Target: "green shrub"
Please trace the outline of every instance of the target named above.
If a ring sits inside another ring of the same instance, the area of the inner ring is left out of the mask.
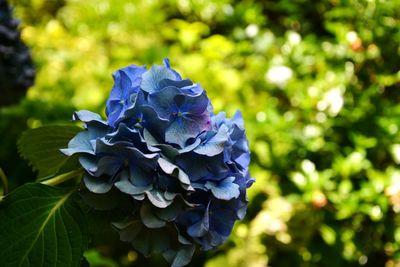
[[[78,109],[104,110],[104,102],[112,83],[111,72],[130,63],[143,64],[157,62],[168,56],[180,72],[203,85],[213,102],[216,111],[227,110],[231,116],[238,107],[243,111],[252,152],[252,176],[258,180],[250,191],[250,205],[246,220],[236,225],[231,241],[215,252],[197,254],[192,266],[277,266],[400,266],[400,167],[400,105],[400,71],[400,3],[396,1],[328,0],[313,2],[301,0],[259,1],[181,1],[167,0],[163,1],[71,0],[67,1],[23,0],[15,2],[17,13],[24,23],[22,37],[31,48],[38,71],[36,83],[28,93],[29,101],[42,101],[54,105],[68,101]],[[146,261],[124,247],[118,252],[112,247],[93,243],[102,253],[125,265],[131,263],[141,267]],[[96,253],[91,253],[90,262],[100,261]],[[40,115],[29,114],[34,120],[40,121]]]

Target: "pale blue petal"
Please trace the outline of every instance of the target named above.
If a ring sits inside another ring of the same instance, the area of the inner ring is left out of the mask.
[[[172,70],[167,67],[163,66],[153,65],[150,70],[147,70],[142,76],[141,87],[143,91],[150,93],[150,94],[158,91],[161,89],[160,84],[161,81],[165,79],[175,80],[176,79],[176,75],[175,74]]]
[[[86,110],[81,110],[73,113],[73,119],[74,121],[78,120],[83,122],[87,122],[96,121],[106,124],[106,123],[101,117],[99,114]]]
[[[60,149],[61,152],[68,156],[70,156],[76,153],[82,153],[95,154],[95,152],[90,141],[91,141],[91,135],[89,131],[83,131],[79,133],[69,141],[68,146],[68,148],[64,149]]]
[[[113,183],[108,181],[108,180],[103,178],[90,176],[91,175],[84,175],[83,181],[87,189],[93,193],[102,194],[109,192],[113,186]]]
[[[115,183],[115,186],[122,192],[131,195],[137,195],[142,194],[147,191],[149,191],[152,189],[152,185],[140,186],[133,185],[128,179],[126,176],[125,178],[121,178],[121,180]]]
[[[158,163],[162,170],[166,173],[174,176],[178,178],[180,182],[184,184],[185,185],[190,185],[190,180],[187,174],[177,166],[165,159],[160,157],[158,160]]]
[[[146,195],[151,203],[156,207],[161,208],[165,208],[169,206],[172,202],[171,200],[167,200],[164,196],[163,193],[157,190],[152,190],[148,192],[146,192]]]
[[[175,76],[176,81],[177,80],[181,80],[182,79],[180,75],[180,74],[170,67],[170,62],[168,58],[164,58],[163,62],[164,66],[171,70]]]
[[[195,250],[195,246],[193,245],[189,245],[191,246],[185,246],[177,251],[177,252],[171,265],[171,267],[181,267],[186,265],[189,264],[193,256]]]
[[[211,139],[207,140],[195,149],[194,148],[194,152],[201,155],[205,155],[211,157],[219,154],[223,152],[225,147],[225,144],[228,139],[228,128],[224,125],[222,125],[218,130],[217,134],[214,135]]]
[[[217,183],[211,182],[210,181],[205,184],[206,188],[211,190],[212,194],[217,198],[223,200],[230,200],[239,197],[240,193],[238,184],[234,183],[235,177],[229,177]]]
[[[200,138],[196,138],[196,140],[191,144],[179,150],[178,150],[180,154],[187,153],[194,150],[196,148],[200,145],[201,141],[201,139]]]

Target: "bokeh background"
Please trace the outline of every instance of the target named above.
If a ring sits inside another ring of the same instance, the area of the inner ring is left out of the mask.
[[[21,38],[30,49],[36,70],[36,81],[17,105],[0,106],[0,162],[13,188],[36,177],[26,162],[19,158],[15,143],[21,131],[45,124],[68,123],[74,110],[85,109],[104,113],[105,102],[112,85],[111,72],[130,64],[161,64],[163,57],[169,57],[174,68],[206,89],[216,111],[226,111],[231,117],[238,108],[243,114],[252,153],[251,175],[258,180],[249,191],[249,207],[246,219],[236,224],[230,240],[216,251],[196,253],[191,266],[220,267],[353,266],[392,267],[400,265],[400,0],[322,0],[318,1],[296,0],[240,1],[218,0],[152,0],[134,1],[110,0],[11,0],[15,15],[20,21]],[[85,256],[91,266],[167,266],[159,257],[145,259],[125,244],[121,244],[112,233],[99,233]],[[13,93],[0,87],[3,95]]]

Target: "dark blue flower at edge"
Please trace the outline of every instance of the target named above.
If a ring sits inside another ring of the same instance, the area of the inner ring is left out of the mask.
[[[131,65],[113,73],[114,85],[112,89],[106,105],[106,113],[108,117],[108,122],[111,126],[115,126],[122,114],[124,114],[125,110],[133,104],[133,95],[139,91],[140,87],[139,87],[142,80],[142,74],[146,71],[145,67],[140,67],[133,65]]]
[[[117,71],[113,74],[114,84],[106,106],[107,121],[103,120],[98,114],[88,111],[74,112],[73,119],[84,123],[84,130],[71,139],[67,148],[60,151],[69,156],[77,153],[81,165],[86,171],[83,180],[84,186],[94,199],[109,196],[114,199],[117,194],[129,198],[135,208],[128,212],[129,216],[126,221],[114,224],[122,240],[131,242],[134,247],[145,255],[158,251],[175,267],[179,267],[188,264],[197,243],[204,250],[215,248],[228,239],[235,221],[244,218],[247,205],[246,191],[254,181],[249,174],[250,155],[242,115],[238,111],[232,119],[226,118],[225,113],[214,114],[210,100],[202,87],[187,80],[183,80],[179,74],[171,68],[168,60],[164,60],[164,65],[154,65],[148,70],[144,67],[132,65]]]
[[[208,250],[218,246],[228,239],[235,221],[238,220],[243,219],[246,211],[247,201],[244,194],[239,195],[236,197],[232,197],[228,200],[224,199],[218,199],[208,192],[196,192],[196,194],[192,195],[192,201],[197,203],[194,208],[189,209],[182,213],[177,220],[178,226],[186,230],[187,235],[193,238],[196,243],[200,244],[203,250]]]

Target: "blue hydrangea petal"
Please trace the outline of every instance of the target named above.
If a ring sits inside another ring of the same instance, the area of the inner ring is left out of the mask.
[[[242,167],[242,169],[247,169],[248,165],[249,167],[250,159],[250,155],[249,153],[245,153],[234,159],[234,161]]]
[[[180,145],[181,148],[185,146],[186,141],[190,138],[194,138],[203,131],[211,129],[211,121],[210,114],[207,109],[209,101],[205,93],[195,96],[187,95],[183,94],[178,88],[172,87],[166,87],[160,91],[149,96],[149,102],[159,116],[165,119],[169,119],[171,123],[165,131],[165,139],[167,142]]]
[[[177,149],[170,145],[166,144],[162,144],[162,142],[158,141],[147,129],[143,129],[143,137],[146,142],[147,143],[151,146],[157,147],[157,148],[161,149],[161,153],[170,159],[173,159],[179,155],[180,153]]]
[[[187,141],[191,138],[196,138],[200,133],[209,129],[210,122],[209,115],[206,111],[205,113],[195,116],[191,116],[189,115],[176,118],[168,127],[165,134],[165,140],[170,143],[179,145],[182,148],[184,148]]]
[[[218,130],[218,131],[213,137],[208,140],[204,142],[194,150],[194,152],[201,155],[205,155],[211,157],[219,154],[223,152],[225,148],[225,144],[227,141],[229,136],[228,135],[228,128],[224,125],[222,125]]]
[[[97,168],[95,172],[95,176],[107,175],[113,178],[121,167],[122,163],[120,159],[113,156],[104,156],[99,159],[97,163]],[[81,164],[83,163],[80,160]]]
[[[211,190],[212,194],[218,199],[225,200],[230,200],[236,198],[238,198],[240,193],[238,184],[234,183],[235,177],[232,176],[225,179],[217,183],[216,183],[209,181],[206,182],[205,187],[210,190]]]
[[[182,198],[177,198],[171,205],[165,208],[159,209],[161,208],[154,208],[154,211],[157,217],[164,221],[166,221],[170,222],[175,220],[184,209],[188,207],[188,206]]]
[[[130,109],[125,112],[125,118],[124,122],[132,128],[135,128],[141,131],[144,129],[151,132],[157,139],[164,140],[164,133],[169,123],[168,119],[161,118],[156,112],[153,107],[149,106],[147,102],[144,104],[140,104],[134,108]]]
[[[225,239],[227,239],[231,233],[232,231],[233,225],[235,221],[236,217],[235,211],[234,210],[224,209],[219,209],[218,212],[218,216],[213,216],[211,220],[212,220],[211,224],[212,223],[214,231],[216,232]]]
[[[251,180],[249,173],[250,172],[248,172],[244,174],[240,173],[236,173],[232,175],[235,177],[235,183],[238,184],[239,188],[240,191],[243,192],[248,188],[249,180]]]
[[[129,242],[136,238],[136,237],[142,229],[143,226],[141,222],[137,220],[132,220],[134,221],[114,222],[112,224],[118,231],[120,236],[120,240],[125,242]]]
[[[210,189],[206,188],[204,181],[200,182],[194,182],[193,181],[192,186],[196,191],[200,190],[204,191],[208,191]]]
[[[185,87],[180,87],[182,92],[186,93],[184,94],[196,95],[200,95],[204,90],[201,86],[200,84],[190,84],[192,85],[183,86]]]
[[[95,113],[87,112],[76,112],[75,115],[77,119],[82,118],[87,125],[87,129],[79,133],[68,142],[68,148],[64,149],[60,149],[61,152],[68,156],[70,156],[76,153],[82,153],[95,154],[95,149],[94,145],[93,140],[104,137],[108,133],[110,129],[105,123],[104,121],[100,120],[95,120],[100,117],[95,115]]]
[[[194,150],[196,148],[201,144],[201,140],[200,138],[196,138],[194,142],[192,144],[188,145],[183,148],[178,150],[179,154],[187,153]]]
[[[157,115],[164,119],[168,119],[168,121],[173,113],[177,113],[179,111],[177,105],[175,101],[176,96],[180,94],[182,92],[176,87],[168,86],[170,87],[165,87],[158,91],[153,94],[149,95],[148,100],[150,106],[156,111]]]
[[[236,211],[237,219],[241,220],[244,219],[245,215],[246,215],[247,207],[247,201],[245,202],[241,201],[239,206],[236,209]]]
[[[145,198],[145,194],[143,193],[144,194],[132,195],[131,195],[133,199],[137,200],[138,201],[143,201]]]
[[[129,128],[125,123],[120,123],[115,131],[108,134],[107,133],[108,141],[110,142],[127,141],[135,144],[139,142],[139,143],[142,142],[141,138],[140,133],[137,129],[133,128]]]
[[[252,185],[256,180],[253,178],[251,178],[249,173],[247,173],[246,178],[247,179],[246,182],[246,188],[248,188],[252,186]]]
[[[109,138],[108,142],[115,142],[122,141],[129,142],[133,144],[140,150],[152,154],[150,153],[155,153],[160,151],[160,149],[156,147],[152,146],[144,140],[140,131],[134,128],[132,128],[128,127],[125,123],[120,123],[117,130],[107,135],[108,139]]]
[[[166,200],[174,200],[177,195],[177,193],[170,192],[166,191],[165,193],[164,191],[164,196]]]
[[[146,192],[146,191],[150,191],[153,188],[152,185],[144,186],[136,186],[129,182],[130,181],[122,180],[124,181],[119,181],[115,183],[115,187],[119,189],[120,191],[129,195],[140,195]]]
[[[190,185],[191,183],[189,178],[187,174],[177,166],[165,159],[160,157],[159,159],[158,157],[158,163],[160,167],[165,173],[169,174],[178,178],[181,183],[183,188],[187,190],[193,190]]]
[[[186,113],[186,112],[194,115],[198,115],[204,113],[207,109],[209,102],[210,102],[204,90],[201,94],[197,95],[188,95],[183,93],[176,96],[175,97],[174,101],[178,104],[179,108],[179,109],[182,113]],[[183,99],[179,101],[178,97],[182,98]],[[211,125],[211,117],[209,120]]]
[[[226,113],[224,112],[219,112],[218,114],[214,115],[211,117],[213,129],[217,129],[220,128],[221,125],[224,124],[224,123],[226,119]]]
[[[113,182],[106,179],[102,177],[95,177],[85,174],[83,178],[83,181],[87,189],[93,193],[102,194],[109,192],[113,186]]]
[[[244,129],[244,120],[241,112],[239,111],[241,110],[237,110],[234,115],[232,119],[231,118],[231,123],[236,125],[240,127],[242,129]]]
[[[81,165],[90,175],[95,176],[95,172],[97,171],[97,164],[99,159],[96,156],[87,154],[83,154],[79,156],[78,160]]]
[[[146,68],[142,66],[131,65],[129,66],[118,70],[113,73],[114,85],[111,91],[110,95],[108,99],[109,101],[116,100],[121,100],[128,99],[131,94],[137,92],[138,88],[140,84],[142,75],[146,70]]]
[[[68,156],[70,156],[74,154],[79,153],[95,154],[95,152],[92,144],[91,141],[94,137],[90,129],[89,131],[83,131],[79,133],[69,141],[68,146],[68,148],[64,149],[60,149],[61,152]],[[99,137],[102,135],[100,132]]]
[[[208,204],[205,210],[202,219],[197,222],[189,227],[188,226],[187,232],[190,236],[195,237],[200,237],[205,235],[209,230],[210,225],[209,222],[209,207],[210,205]]]
[[[167,200],[161,191],[157,190],[152,190],[148,192],[146,192],[147,197],[152,204],[156,207],[161,208],[165,208],[169,206],[173,201],[171,200]]]
[[[231,126],[230,127],[230,136],[233,141],[236,142],[242,139],[246,139],[245,137],[245,133],[244,129],[240,128],[238,125],[234,124]],[[248,147],[246,150],[245,148],[241,151],[246,152],[248,151]]]
[[[175,71],[175,70],[171,68],[169,59],[168,58],[164,58],[163,61],[163,65],[169,69],[174,73],[175,77],[176,80],[180,80],[182,79],[179,73]]]
[[[117,89],[111,91],[110,95],[109,100],[129,100],[130,95],[133,93],[137,93],[141,80],[141,76],[146,70],[144,67],[130,66],[117,71],[120,75],[120,85],[117,80],[115,85],[117,86],[112,89]]]
[[[142,194],[147,191],[149,191],[153,188],[151,184],[138,185],[134,184],[130,181],[130,177],[128,173],[124,170],[120,175],[120,180],[116,182],[115,181],[115,186],[122,192],[131,195],[138,195]]]
[[[169,86],[149,96],[148,102],[154,109],[161,118],[171,119],[171,115],[175,116],[179,113],[184,114],[186,113],[194,115],[199,115],[205,112],[209,103],[209,100],[204,90],[200,95],[194,95],[186,94],[181,90],[177,87]]]
[[[227,237],[222,236],[220,235],[215,231],[210,230],[204,237],[198,238],[197,237],[197,242],[201,245],[201,249],[206,251],[214,248],[220,245],[227,240]]]
[[[139,165],[143,168],[154,169],[157,163],[157,160],[159,156],[158,153],[151,153],[147,154],[134,147],[131,146],[132,144],[128,142],[122,141],[114,143],[109,143],[99,139],[96,144],[96,153],[100,154],[103,153],[109,154],[113,154],[117,157],[121,158],[124,162],[128,163],[132,163],[134,165]]]
[[[114,127],[115,127],[118,122],[120,119],[122,114],[124,114],[125,106],[127,106],[127,104],[122,103],[119,101],[113,101],[109,103],[110,109],[113,111],[107,114],[108,120],[108,124]]]
[[[159,190],[164,191],[164,196],[167,200],[171,200],[175,198],[176,194],[176,193],[173,192],[178,192],[182,190],[183,186],[177,178],[170,175],[166,174],[159,170],[157,170],[158,174],[157,178],[156,179],[157,186]]]
[[[202,178],[207,176],[210,172],[209,173],[208,167],[209,163],[207,158],[203,157],[203,156],[192,153],[188,153],[187,155],[185,154],[178,157],[177,156],[176,162],[177,160],[177,165],[185,171],[189,176],[191,181],[194,182]]]
[[[180,234],[179,233],[178,238],[179,243],[186,245],[190,245],[194,242],[188,240],[190,239],[185,237],[184,236]]]
[[[145,127],[143,130],[143,138],[146,142],[147,143],[152,146],[156,146],[162,143],[156,139]]]
[[[169,250],[163,253],[164,258],[165,258],[171,263],[171,267],[182,267],[190,263],[191,260],[195,251],[195,246],[193,245],[189,245],[187,246],[183,246],[178,250],[177,251],[173,250]],[[167,253],[171,253],[168,256]]]
[[[201,129],[196,121],[194,120],[189,119],[181,117],[173,121],[166,130],[165,137],[166,142],[179,145],[181,148],[185,147],[186,142],[191,138],[195,138],[201,131]]]
[[[130,221],[119,223],[113,223],[113,226],[118,229],[120,235],[120,239],[123,241],[131,242],[134,248],[140,252],[145,256],[149,256],[152,252],[162,252],[170,249],[172,241],[174,240],[176,234],[175,230],[166,227],[159,229],[150,229],[144,226],[141,221],[137,220]]]
[[[114,80],[114,85],[111,91],[110,96],[107,101],[106,106],[106,113],[108,117],[108,121],[110,125],[114,126],[120,119],[124,113],[127,108],[132,104],[131,99],[131,95],[138,92],[142,74],[147,70],[143,67],[140,67],[133,65],[127,67],[114,72],[113,76]]]
[[[175,80],[165,79],[161,81],[160,82],[160,88],[171,87],[181,88],[185,88],[193,86],[193,82],[192,81],[188,79],[180,80]]]
[[[135,123],[135,119],[137,122],[140,118],[140,114],[139,110],[141,106],[146,104],[146,98],[144,92],[140,89],[139,91],[130,95],[129,99],[129,103],[130,105],[125,108],[121,116],[119,121],[127,121],[125,120],[131,121],[134,126]]]
[[[238,219],[238,214],[241,213],[246,203],[239,199],[233,199],[229,201],[215,199],[211,201],[209,208],[209,230],[202,236],[194,237],[195,242],[200,244],[202,249],[205,250],[212,249],[226,241],[231,233],[234,222]]]
[[[166,222],[165,221],[160,219],[156,216],[152,210],[151,205],[145,202],[146,203],[143,203],[140,209],[140,217],[143,224],[148,228],[153,228],[153,229],[157,228],[161,228],[165,226],[166,224]]]
[[[103,120],[99,114],[86,110],[81,110],[73,113],[73,119],[74,121],[89,122],[96,121],[101,123],[105,125],[107,125],[106,121]]]
[[[129,179],[132,184],[136,186],[144,187],[149,185],[153,183],[154,178],[150,171],[149,170],[145,171],[140,165],[138,166],[132,165],[130,166],[129,175]]]
[[[192,182],[200,181],[198,180],[203,179],[210,179],[216,181],[224,179],[230,171],[230,169],[223,160],[223,155],[219,154],[213,157],[208,157],[194,153],[190,152],[191,153],[181,155],[176,158],[177,165],[185,171],[189,176]]]
[[[150,93],[150,94],[158,91],[161,89],[160,82],[165,79],[176,80],[176,76],[174,72],[169,68],[164,66],[154,65],[153,65],[150,70],[147,70],[142,76],[142,80],[140,85],[143,91]]]
[[[155,109],[148,105],[142,105],[141,107],[140,105],[140,110],[142,118],[142,122],[141,123],[142,127],[147,129],[153,133],[155,136],[163,138],[164,136],[164,132],[169,122],[168,120],[160,117],[155,110]]]

